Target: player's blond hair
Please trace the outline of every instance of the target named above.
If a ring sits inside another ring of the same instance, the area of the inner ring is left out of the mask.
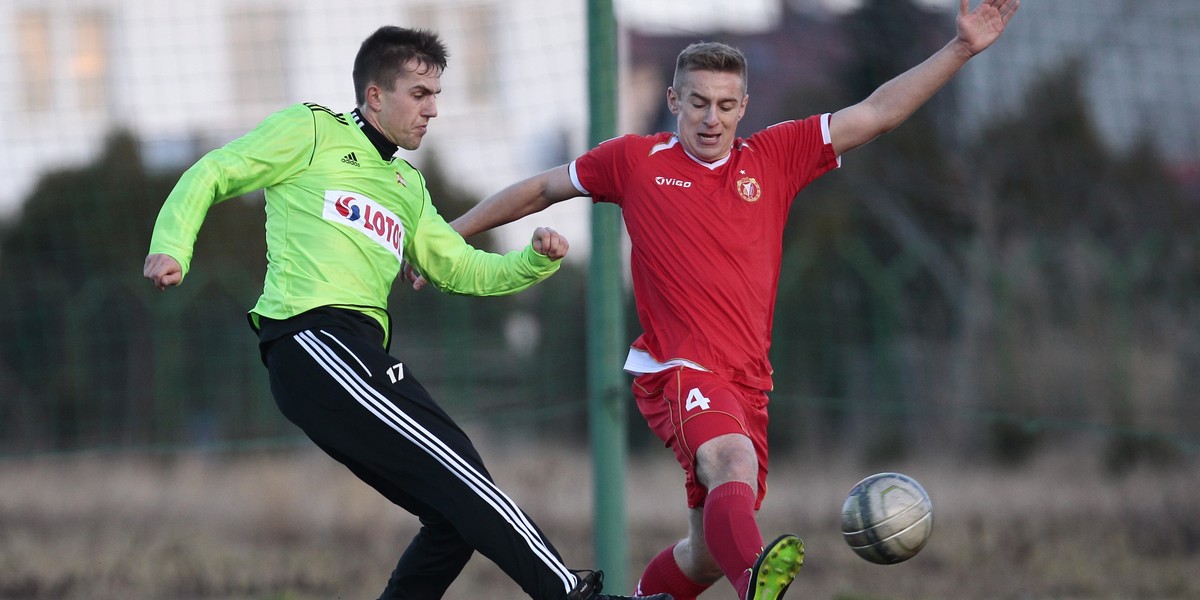
[[[708,71],[728,73],[734,73],[741,76],[743,83],[743,94],[748,90],[747,60],[740,50],[726,44],[715,42],[698,42],[690,45],[683,49],[678,56],[672,86],[677,90],[681,87],[683,74],[694,71]]]

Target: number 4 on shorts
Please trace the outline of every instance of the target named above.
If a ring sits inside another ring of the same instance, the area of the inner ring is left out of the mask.
[[[698,407],[702,410],[707,410],[710,405],[710,400],[702,394],[698,388],[693,388],[689,391],[685,406],[685,411],[688,412]]]

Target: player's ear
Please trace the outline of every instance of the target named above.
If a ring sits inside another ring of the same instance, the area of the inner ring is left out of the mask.
[[[670,112],[675,115],[679,114],[680,109],[678,96],[673,86],[669,86],[667,89],[667,102]]]
[[[367,108],[371,109],[373,111],[380,111],[382,103],[381,94],[382,90],[377,84],[371,83],[366,88],[364,95],[364,102]]]

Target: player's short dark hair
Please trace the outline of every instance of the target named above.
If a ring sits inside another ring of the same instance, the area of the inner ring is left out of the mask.
[[[748,89],[747,61],[741,51],[734,47],[719,42],[698,42],[690,45],[683,49],[678,56],[672,86],[679,90],[683,74],[693,71],[709,71],[738,74],[743,79],[743,91]]]
[[[423,29],[411,29],[394,26],[383,26],[363,41],[354,61],[352,74],[355,88],[356,104],[360,106],[364,105],[366,88],[373,83],[390,91],[403,70],[409,62],[415,60],[421,68],[442,71],[446,68],[448,53],[444,44],[434,32]]]

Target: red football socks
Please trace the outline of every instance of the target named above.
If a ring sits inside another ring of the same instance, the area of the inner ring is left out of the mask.
[[[740,482],[728,482],[710,490],[705,502],[703,515],[706,546],[718,565],[732,584],[740,597],[744,597],[749,583],[750,570],[763,547],[763,539],[755,517],[754,508],[756,497],[751,485]]]
[[[638,595],[650,595],[658,593],[669,593],[677,600],[694,600],[710,586],[694,582],[681,570],[673,555],[674,544],[661,552],[648,564],[638,584],[637,591]]]

